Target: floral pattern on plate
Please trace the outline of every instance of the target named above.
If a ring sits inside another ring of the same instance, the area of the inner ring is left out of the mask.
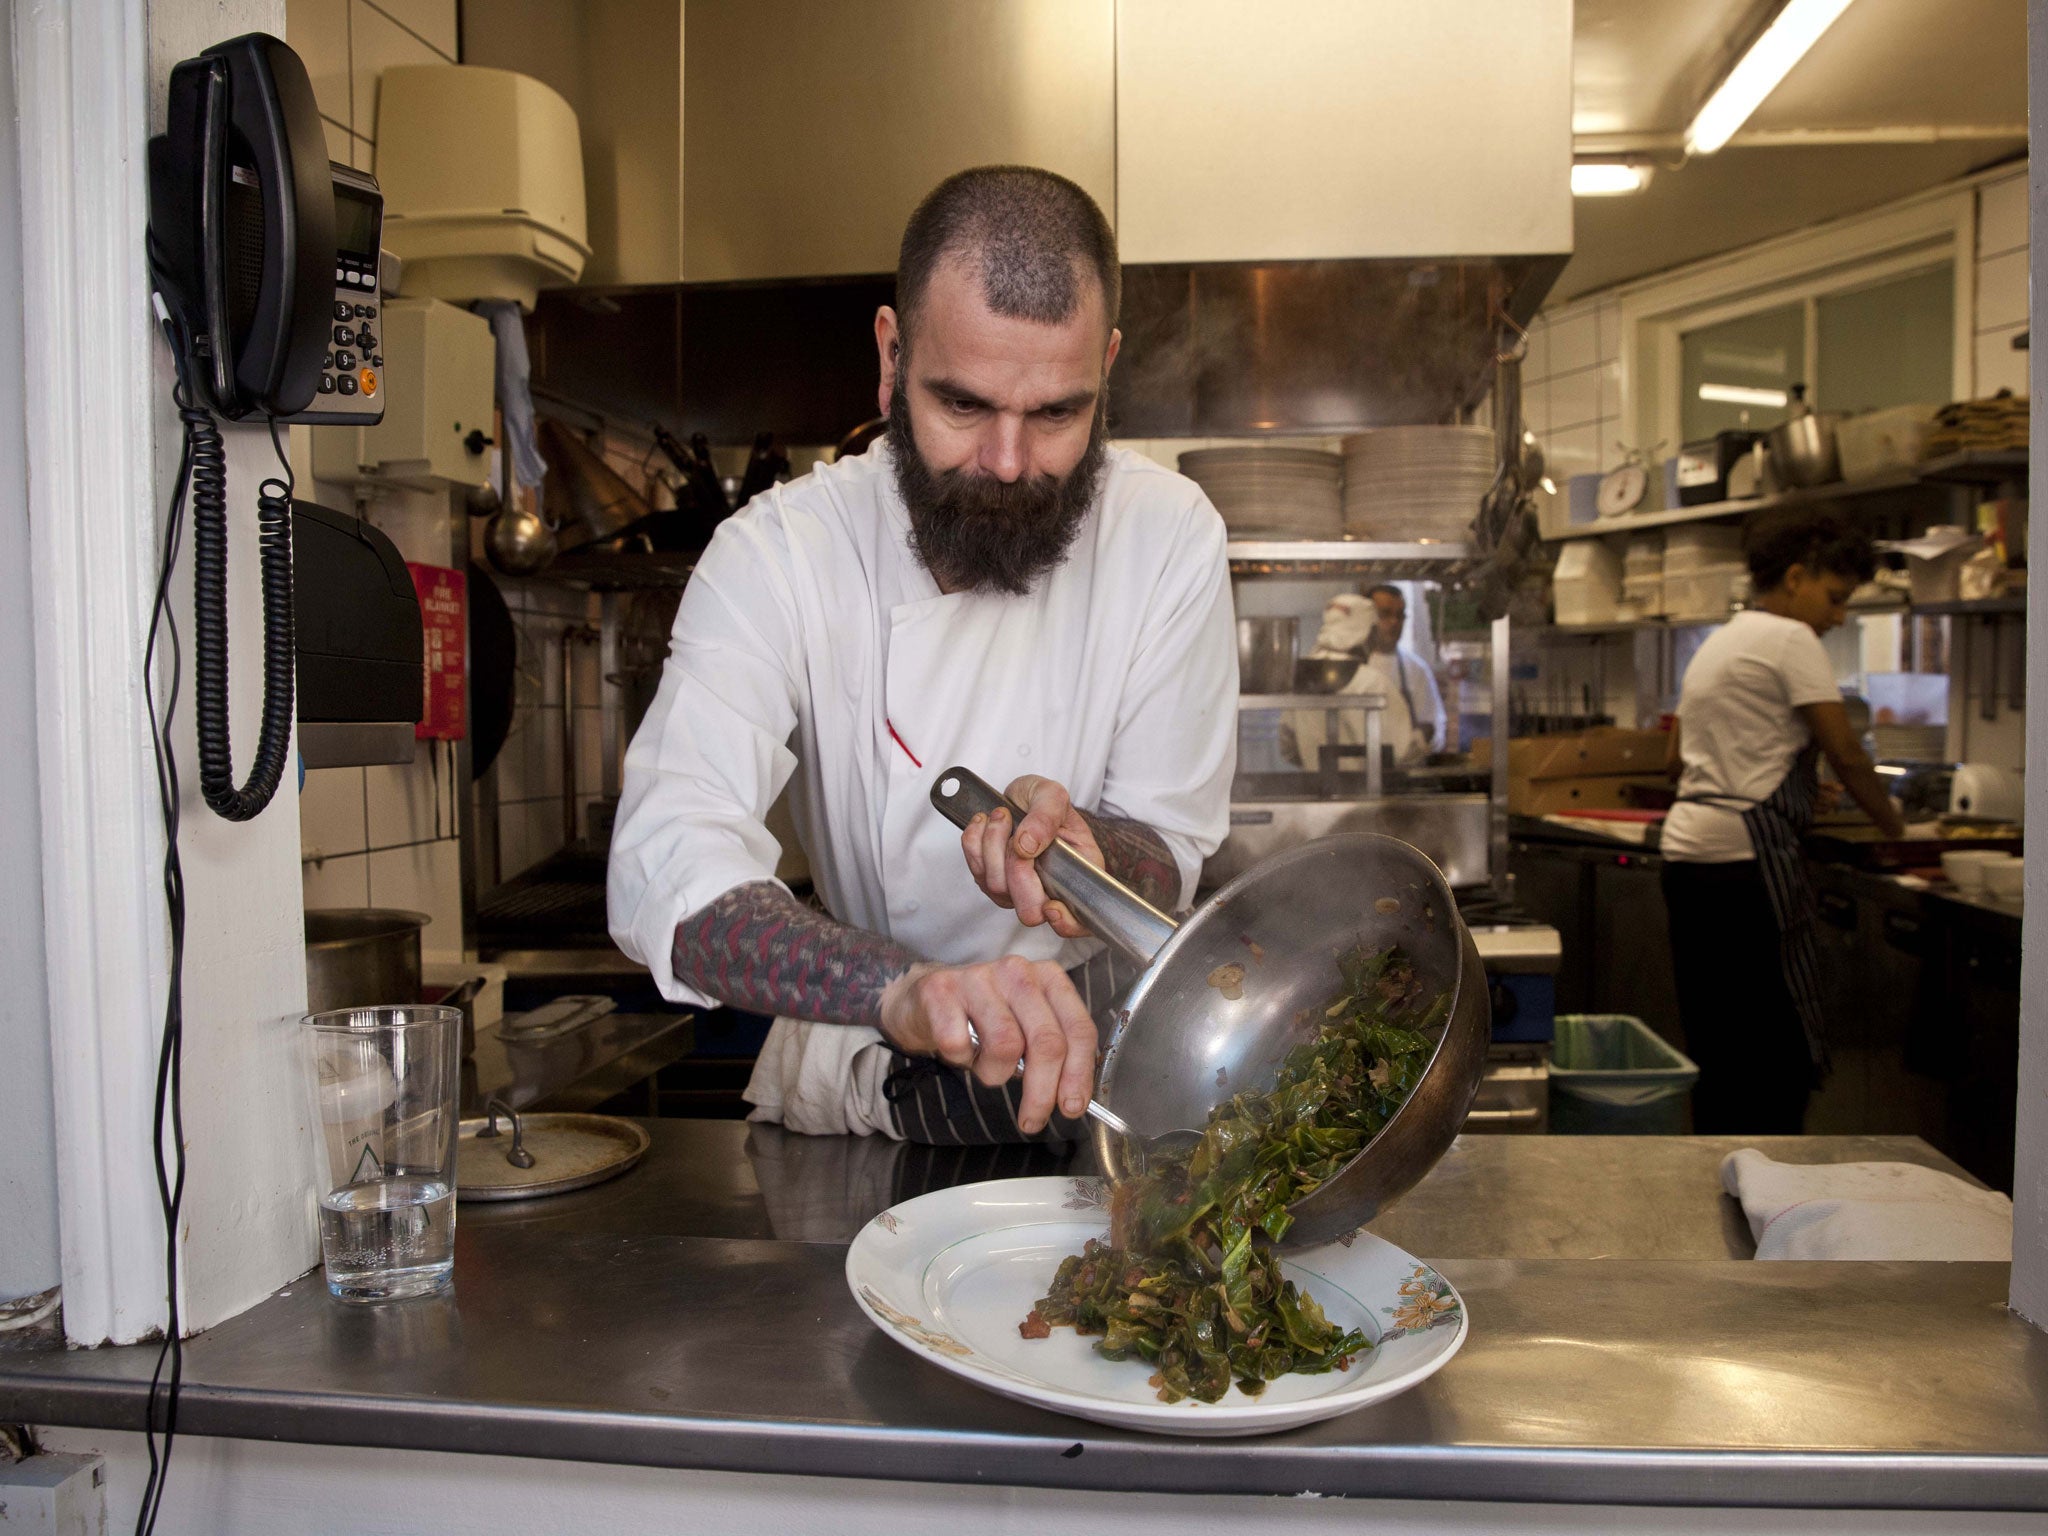
[[[1392,1323],[1383,1330],[1381,1342],[1407,1334],[1417,1333],[1440,1327],[1455,1326],[1461,1321],[1462,1309],[1459,1298],[1444,1279],[1425,1266],[1417,1264],[1411,1277],[1399,1284],[1400,1303],[1379,1309]]]
[[[1089,1178],[1079,1178],[1069,1181],[1068,1197],[1062,1203],[1064,1209],[1074,1211],[1105,1209],[1110,1205],[1109,1188],[1105,1180]]]
[[[964,1359],[973,1356],[974,1351],[949,1335],[930,1328],[887,1303],[870,1288],[862,1287],[860,1294],[872,1309],[902,1333],[924,1346],[954,1358]]]

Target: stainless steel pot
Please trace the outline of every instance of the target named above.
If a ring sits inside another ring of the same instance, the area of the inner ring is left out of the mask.
[[[427,915],[401,909],[312,909],[305,912],[308,1012],[367,1006],[419,1003],[421,984],[421,931],[431,920]]]
[[[1299,619],[1293,616],[1277,617],[1240,617],[1236,622],[1238,646],[1240,692],[1251,694],[1279,694],[1289,692],[1293,682],[1299,641]]]
[[[1288,1245],[1311,1245],[1355,1232],[1415,1185],[1447,1150],[1463,1123],[1484,1073],[1491,1026],[1489,993],[1481,962],[1440,871],[1416,849],[1389,836],[1353,834],[1323,838],[1272,856],[1237,877],[1178,924],[1060,843],[1038,858],[1043,882],[1089,929],[1146,968],[1125,999],[1100,1072],[1096,1095],[1146,1137],[1205,1124],[1210,1109],[1238,1092],[1269,1090],[1286,1055],[1314,1029],[1343,985],[1336,960],[1357,946],[1402,945],[1427,989],[1452,996],[1450,1018],[1422,1078],[1391,1121],[1335,1177],[1294,1203]],[[956,766],[939,774],[930,793],[934,806],[958,826],[1007,802],[975,774]],[[1131,1168],[1118,1138],[1097,1127],[1094,1139],[1105,1166],[1119,1178]]]
[[[1805,404],[1804,386],[1794,385],[1791,417],[1768,433],[1767,446],[1772,470],[1782,484],[1789,487],[1811,487],[1840,480],[1840,465],[1836,433],[1837,413],[1813,411]]]

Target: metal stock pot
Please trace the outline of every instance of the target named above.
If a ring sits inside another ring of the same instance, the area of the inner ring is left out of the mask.
[[[421,998],[421,931],[431,919],[426,914],[398,909],[354,909],[313,909],[305,912],[308,1011],[314,1013],[361,1006],[416,1004]]]

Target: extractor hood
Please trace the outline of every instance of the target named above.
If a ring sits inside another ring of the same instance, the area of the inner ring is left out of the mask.
[[[1124,272],[1123,346],[1110,383],[1111,434],[1140,438],[1338,433],[1372,426],[1450,421],[1486,396],[1505,317],[1526,325],[1567,261],[1560,255],[1132,265]],[[530,324],[536,385],[605,416],[737,444],[767,430],[787,444],[829,444],[875,412],[874,310],[893,299],[893,277],[880,275],[786,282],[544,291]]]

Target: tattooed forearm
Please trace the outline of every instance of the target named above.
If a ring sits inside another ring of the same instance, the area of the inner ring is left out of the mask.
[[[830,1023],[878,1025],[882,993],[889,983],[917,962],[914,953],[887,937],[843,924],[800,903],[778,885],[763,881],[735,887],[677,926],[671,960],[677,976],[731,1006],[756,1012]]]
[[[1104,856],[1106,869],[1158,909],[1170,912],[1180,901],[1181,875],[1175,860],[1157,831],[1141,821],[1108,817],[1076,809],[1093,833]]]

